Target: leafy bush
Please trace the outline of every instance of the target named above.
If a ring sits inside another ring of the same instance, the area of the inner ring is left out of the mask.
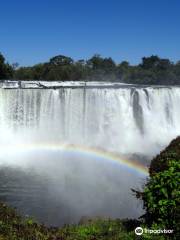
[[[144,205],[147,211],[148,221],[158,223],[164,225],[168,229],[175,229],[178,222],[178,214],[180,214],[180,210],[179,206],[180,200],[180,189],[179,185],[180,177],[180,162],[170,161],[169,165],[169,169],[158,173],[153,176],[145,187],[143,197]]]
[[[15,210],[0,202],[0,240],[122,240],[120,239],[127,240],[131,240],[135,239],[134,231],[130,231],[126,229],[126,225],[128,224],[128,220],[124,221],[120,220],[104,220],[100,219],[90,220],[85,224],[73,225],[68,225],[61,228],[57,228],[47,227],[43,225],[37,223],[33,220],[28,218],[24,218],[19,215]]]
[[[140,197],[143,201],[144,207],[146,211],[145,215],[141,217],[143,217],[145,221],[146,226],[151,227],[154,225],[159,226],[158,228],[163,229],[170,229],[174,230],[174,234],[169,234],[169,237],[176,239],[178,239],[178,234],[180,230],[180,184],[179,186],[180,178],[180,137],[179,137],[172,142],[162,153],[152,160],[150,168],[150,178],[147,183],[144,189],[143,193],[136,192],[138,197]]]

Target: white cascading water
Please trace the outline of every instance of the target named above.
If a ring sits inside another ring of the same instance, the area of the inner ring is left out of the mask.
[[[47,224],[58,226],[70,223],[77,223],[82,216],[102,216],[116,218],[137,218],[143,214],[142,204],[132,194],[131,189],[140,189],[144,185],[146,176],[142,175],[134,168],[129,168],[120,164],[116,165],[115,161],[109,162],[97,156],[84,154],[80,152],[62,151],[55,151],[39,149],[40,145],[67,144],[81,145],[80,149],[88,146],[119,154],[130,155],[135,153],[143,160],[143,164],[147,166],[147,161],[167,145],[174,138],[180,133],[180,88],[176,87],[157,87],[113,86],[113,84],[98,86],[83,87],[84,83],[80,86],[74,86],[72,82],[68,82],[63,88],[55,89],[42,89],[38,88],[32,89],[34,82],[26,82],[27,89],[18,89],[18,83],[9,83],[4,85],[15,89],[0,89],[0,200],[18,208],[23,214],[33,216],[40,221]],[[25,147],[37,144],[38,149]],[[135,161],[133,154],[130,160]],[[52,84],[43,82],[43,85],[48,84]]]
[[[46,89],[12,89],[10,90],[0,89],[0,144],[9,144],[14,141],[27,143],[36,142],[78,144],[104,149],[107,151],[126,154],[135,153],[146,154],[151,156],[157,153],[169,143],[174,138],[180,133],[180,88],[176,87],[166,88],[155,88],[151,87],[141,88],[129,87],[123,88],[96,88],[86,89],[80,88]]]

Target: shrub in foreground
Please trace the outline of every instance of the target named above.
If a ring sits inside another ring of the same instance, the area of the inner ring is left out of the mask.
[[[165,235],[169,238],[178,239],[178,234],[180,230],[180,184],[179,186],[180,178],[180,136],[178,138],[172,141],[170,145],[155,158],[152,160],[150,168],[150,178],[146,185],[143,193],[136,192],[138,197],[140,197],[143,201],[144,207],[146,211],[145,215],[141,217],[143,217],[145,221],[146,226],[150,227],[155,226],[160,229],[170,229],[174,230],[174,234]]]

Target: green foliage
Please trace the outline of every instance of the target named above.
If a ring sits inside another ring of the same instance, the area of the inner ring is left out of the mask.
[[[180,84],[180,63],[178,62],[175,64],[171,62],[167,59],[162,59],[157,56],[143,57],[142,59],[142,63],[136,66],[131,66],[127,61],[123,61],[119,64],[116,64],[112,58],[104,58],[99,55],[100,54],[96,54],[86,61],[82,59],[77,61],[75,61],[71,58],[63,55],[59,55],[52,58],[48,62],[35,65],[31,67],[21,67],[14,70],[14,79],[23,80],[56,80],[72,80],[76,81],[80,80],[99,81],[112,81],[129,83],[136,84]]]
[[[54,233],[53,229],[48,229],[42,225],[39,225],[31,219],[22,218],[21,216],[17,214],[15,210],[10,208],[4,204],[0,202],[0,239],[9,240],[44,240],[51,239],[50,236]]]
[[[137,84],[180,84],[180,61],[175,64],[169,61],[169,59],[162,59],[157,56],[143,57],[141,64],[135,66],[131,66],[127,61],[123,61],[119,64],[116,64],[112,58],[104,58],[97,54],[92,57],[86,61],[82,59],[75,62],[72,58],[62,55],[58,55],[50,59],[49,62],[37,64],[31,67],[18,67],[18,63],[11,64],[12,66],[5,62],[4,56],[0,53],[0,79],[4,79],[33,80],[61,80],[65,81],[68,80],[77,81],[81,80],[98,81],[111,81],[128,83]]]
[[[67,57],[63,55],[60,55],[56,56],[50,59],[50,63],[51,65],[60,66],[64,66],[69,65],[73,63],[73,59],[72,59],[69,57]]]
[[[12,66],[10,66],[7,62],[6,64],[4,56],[0,53],[0,79],[9,79],[13,77],[13,70]]]
[[[178,62],[175,64],[171,62],[167,59],[162,59],[157,56],[143,57],[142,59],[142,63],[136,66],[131,66],[127,61],[123,61],[119,64],[115,63],[112,58],[104,58],[97,54],[96,54],[91,58],[86,61],[82,59],[77,61],[75,61],[71,58],[63,55],[59,55],[51,58],[49,62],[37,64],[31,67],[18,67],[17,63],[13,64],[12,66],[5,62],[4,56],[0,53],[0,79],[10,79],[12,78],[20,80],[72,80],[76,81],[80,80],[99,81],[113,81],[137,84],[180,84],[180,63]]]
[[[139,226],[140,222],[136,220],[120,220],[118,219],[114,220],[108,219],[104,220],[99,218],[91,219],[85,221],[80,224],[76,225],[66,225],[61,228],[46,227],[43,225],[39,224],[32,219],[28,218],[24,218],[19,215],[15,210],[0,202],[0,240],[134,240],[139,239],[150,240],[148,239],[157,240],[164,240],[165,238],[159,235],[155,235],[143,234],[140,239],[134,232],[135,227]],[[154,229],[158,228],[155,224]]]
[[[169,162],[169,169],[158,173],[153,176],[145,187],[143,197],[144,205],[148,214],[148,219],[152,222],[161,224],[168,229],[176,229],[178,222],[178,214],[180,214],[180,210],[179,206],[180,202],[180,189],[179,185],[180,179],[180,162],[172,161]]]
[[[144,189],[143,193],[136,192],[137,196],[139,196],[143,201],[144,207],[146,211],[145,215],[143,217],[145,221],[146,226],[150,227],[154,226],[158,226],[159,229],[173,229],[174,233],[170,237],[174,239],[178,239],[178,234],[180,231],[180,221],[179,223],[180,215],[180,184],[179,186],[180,178],[180,136],[178,138],[172,141],[170,145],[155,158],[152,160],[150,168],[150,178],[147,183]]]
[[[161,172],[168,169],[170,161],[174,160],[177,163],[180,158],[180,137],[178,137],[171,142],[169,146],[153,159],[152,160],[150,166],[149,173],[150,171],[150,176],[152,176],[157,173]]]
[[[103,240],[118,239],[125,239],[129,240],[134,238],[131,237],[135,234],[131,232],[128,233],[125,229],[121,221],[119,220],[96,220],[94,221],[90,221],[87,223],[83,225],[70,226],[64,227],[61,231],[62,234],[66,235],[68,240],[75,240],[73,239],[81,240],[88,239],[86,240],[95,239]]]
[[[0,240],[121,240],[119,239],[127,240],[131,240],[136,239],[135,236],[134,231],[127,231],[124,222],[120,220],[104,220],[98,219],[90,220],[86,223],[77,225],[68,225],[61,228],[55,228],[49,227],[49,228],[37,223],[33,220],[29,218],[23,218],[13,209],[9,207],[2,203],[0,203]],[[125,224],[128,224],[127,220]]]

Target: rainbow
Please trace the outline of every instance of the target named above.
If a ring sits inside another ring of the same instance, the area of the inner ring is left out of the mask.
[[[116,154],[99,149],[95,148],[92,148],[80,145],[68,144],[62,143],[64,144],[51,144],[47,143],[41,144],[37,143],[31,144],[18,144],[7,146],[7,145],[3,148],[6,154],[8,152],[13,153],[16,151],[21,152],[25,152],[27,153],[33,151],[49,151],[56,152],[58,151],[71,153],[73,154],[86,155],[95,159],[112,163],[120,165],[126,168],[144,176],[148,176],[148,168],[136,161],[129,160],[122,157],[117,154]]]

